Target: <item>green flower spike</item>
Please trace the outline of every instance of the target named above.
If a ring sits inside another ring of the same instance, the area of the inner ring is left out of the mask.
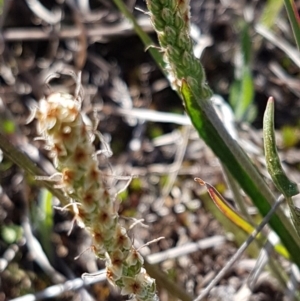
[[[164,58],[167,64],[167,68],[170,74],[172,84],[177,91],[180,91],[181,87],[181,79],[185,79],[193,91],[198,91],[199,95],[202,95],[205,99],[209,100],[213,93],[207,84],[204,70],[198,59],[193,54],[193,43],[189,34],[190,26],[190,10],[189,1],[185,0],[146,0],[148,8],[151,13],[151,18],[153,25],[157,32],[160,45],[164,53]]]

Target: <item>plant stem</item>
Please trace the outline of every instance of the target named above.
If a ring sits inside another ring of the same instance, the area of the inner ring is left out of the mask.
[[[8,159],[26,172],[30,175],[34,177],[39,176],[49,176],[42,170],[38,167],[22,152],[16,147],[0,132],[0,148]],[[62,202],[62,205],[65,205],[69,203],[69,199],[66,197],[62,191],[54,187],[53,183],[45,180],[40,180],[36,182],[39,186],[45,187],[56,197]]]
[[[113,0],[113,1],[123,15],[131,22],[133,26],[135,31],[139,37],[146,47],[146,48],[150,53],[155,61],[160,67],[163,72],[165,73],[165,69],[166,65],[162,57],[157,48],[158,47],[154,47],[155,44],[149,36],[141,28],[132,14],[128,9],[124,3],[123,0]]]
[[[299,51],[300,47],[300,28],[299,23],[300,25],[300,19],[299,17],[297,8],[293,0],[284,0],[285,5],[286,9],[290,22],[293,31],[294,37]]]

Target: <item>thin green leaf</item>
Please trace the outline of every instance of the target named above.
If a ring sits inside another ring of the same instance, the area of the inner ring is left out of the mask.
[[[37,176],[47,176],[44,171],[43,171],[29,158],[9,141],[0,131],[0,148],[3,152],[4,156],[8,158],[12,162],[23,169],[29,175],[34,177]],[[69,204],[69,200],[66,197],[61,190],[54,188],[54,184],[46,180],[40,180],[35,182],[40,186],[46,187],[50,192],[60,200],[63,205]]]
[[[292,0],[284,0],[285,5],[286,9],[290,22],[293,32],[294,36],[298,49],[300,49],[300,20],[297,8],[295,2]]]
[[[165,71],[166,65],[163,59],[163,57],[159,51],[158,47],[155,47],[155,43],[152,40],[147,33],[145,33],[133,15],[128,9],[125,4],[123,0],[113,0],[113,1],[118,8],[123,14],[132,24],[133,26],[135,31],[150,53],[158,65],[165,74]]]
[[[253,81],[252,74],[249,68],[245,66],[244,65],[242,78],[239,84],[240,84],[239,89],[239,93],[238,97],[239,99],[235,109],[236,118],[239,120],[243,120],[245,118],[246,114],[247,111],[252,103],[254,95],[254,86]]]
[[[300,236],[300,214],[299,210],[295,207],[291,197],[298,194],[299,190],[297,184],[294,182],[290,181],[283,169],[278,154],[276,144],[274,128],[274,100],[271,96],[268,101],[264,116],[263,130],[264,138],[264,142],[265,154],[267,166],[268,171],[276,187],[285,197],[287,201],[290,211],[291,219],[299,236]]]
[[[39,197],[39,206],[38,210],[39,210],[38,218],[36,218],[36,222],[37,228],[40,238],[41,244],[44,250],[48,257],[49,258],[51,259],[52,255],[52,246],[50,238],[53,230],[53,206],[52,202],[53,196],[47,189],[44,188],[40,190]]]
[[[221,132],[221,129],[217,130],[215,126],[217,121],[213,124],[207,113],[198,102],[192,93],[186,81],[183,80],[181,92],[183,96],[186,109],[196,129],[206,143],[220,159],[238,181],[242,188],[245,190],[261,213],[264,216],[270,211],[271,207],[267,200],[261,187],[256,186],[263,180],[259,180],[260,176],[253,171],[253,175],[251,177],[245,170],[248,160],[244,158],[244,165],[240,165],[241,158],[235,157],[229,147],[228,144],[230,138],[226,139],[225,132]],[[270,225],[279,236],[283,244],[291,255],[295,263],[300,267],[299,246],[299,240],[292,234],[294,230],[284,214],[279,210],[270,220]],[[229,143],[231,148],[236,147],[235,142],[233,141]]]
[[[277,189],[286,197],[291,197],[299,193],[299,190],[297,184],[289,180],[289,179],[283,169],[278,154],[276,144],[274,128],[274,100],[271,96],[268,101],[266,109],[264,114],[263,127],[264,144],[267,167],[269,173]]]
[[[229,100],[233,108],[237,120],[245,120],[250,121],[246,118],[250,116],[250,115],[246,113],[250,110],[253,101],[254,95],[254,87],[251,69],[251,53],[252,49],[251,44],[251,40],[249,32],[249,24],[246,23],[243,27],[241,35],[241,54],[242,58],[241,63],[236,66],[235,75],[235,80],[231,86]]]
[[[241,43],[243,59],[244,65],[249,65],[251,62],[252,47],[252,43],[249,31],[250,29],[249,24],[247,23],[244,24],[241,34]]]
[[[241,84],[241,80],[237,79],[235,79],[231,85],[230,88],[229,98],[229,102],[235,113],[235,108],[236,108],[240,100],[240,96]]]

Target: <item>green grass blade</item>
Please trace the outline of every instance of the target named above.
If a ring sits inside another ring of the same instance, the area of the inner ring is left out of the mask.
[[[230,102],[233,106],[235,114],[236,120],[245,120],[249,121],[247,117],[247,113],[253,101],[254,93],[254,87],[252,75],[250,68],[247,66],[242,66],[242,79],[236,79],[231,87],[230,94]]]
[[[250,108],[251,108],[254,96],[254,86],[251,68],[251,51],[252,49],[251,44],[251,40],[249,32],[249,24],[245,23],[243,27],[241,35],[241,50],[242,62],[236,66],[235,76],[235,80],[231,86],[229,98],[230,103],[234,110],[236,119],[240,121],[243,120],[249,121],[250,114]]]
[[[289,179],[283,169],[280,160],[277,150],[275,137],[274,126],[274,100],[271,96],[268,101],[266,109],[264,114],[263,127],[264,145],[266,161],[268,171],[277,189],[286,197],[291,197],[298,194],[299,190],[297,184],[289,180]]]
[[[52,252],[53,252],[51,240],[51,236],[53,229],[53,207],[52,202],[53,196],[47,189],[43,188],[40,192],[39,197],[39,214],[37,219],[36,219],[38,231],[40,238],[41,243],[44,250],[51,262],[53,256]]]
[[[293,32],[294,36],[298,49],[300,49],[300,20],[296,5],[294,1],[292,0],[284,0],[285,5],[286,9],[290,22]]]
[[[258,187],[259,183],[246,172],[245,168],[225,143],[224,138],[220,132],[216,128],[205,111],[199,104],[199,103],[192,93],[190,88],[187,83],[183,81],[181,90],[186,108],[194,126],[202,138],[206,143],[221,160],[228,169],[237,180],[246,193],[250,196],[252,200],[263,216],[264,216],[270,211],[271,207],[263,193],[262,186]],[[295,263],[300,267],[299,246],[299,240],[297,240],[297,236],[293,235],[294,231],[289,222],[282,212],[278,211],[278,213],[271,218],[270,223],[271,226],[279,236],[283,244],[291,255]],[[262,183],[262,178],[260,183]]]
[[[33,177],[38,176],[47,176],[44,171],[39,168],[33,161],[22,152],[9,141],[0,131],[0,148],[3,152],[4,156],[8,158],[12,162],[21,168],[29,175]],[[63,205],[67,205],[69,201],[61,190],[54,188],[54,184],[46,180],[40,180],[36,182],[39,186],[45,187],[55,196],[60,200]]]
[[[268,171],[276,187],[285,197],[287,201],[290,211],[291,219],[300,238],[300,214],[299,210],[295,207],[291,197],[298,194],[299,190],[297,184],[294,182],[290,181],[283,169],[278,154],[276,144],[274,128],[274,100],[271,96],[268,101],[264,116],[263,132],[264,138],[264,142],[265,154],[267,166]]]
[[[148,50],[155,61],[159,66],[164,73],[165,73],[166,64],[165,63],[162,55],[159,51],[157,47],[155,47],[155,43],[152,40],[147,33],[145,33],[141,27],[140,27],[135,18],[125,5],[123,0],[113,0],[113,1],[118,8],[122,13],[132,24],[136,33],[139,37],[145,46]]]

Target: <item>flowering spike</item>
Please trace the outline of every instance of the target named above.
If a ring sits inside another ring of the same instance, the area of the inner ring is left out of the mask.
[[[164,59],[167,64],[167,69],[170,74],[170,78],[175,78],[174,87],[177,91],[181,91],[181,80],[191,78],[196,79],[196,83],[193,87],[193,91],[200,95],[202,99],[209,100],[212,95],[212,92],[206,82],[206,77],[202,66],[197,58],[193,54],[193,42],[189,35],[190,25],[190,0],[146,0],[147,5],[149,10],[152,23],[157,33],[160,45],[164,54]]]
[[[91,141],[93,136],[92,130],[84,122],[80,111],[82,103],[70,94],[55,93],[42,100],[36,113],[38,133],[44,138],[46,145],[54,159],[54,163],[60,174],[59,186],[63,189],[66,195],[72,200],[77,222],[89,232],[93,239],[92,249],[98,258],[106,261],[107,277],[110,282],[120,287],[122,294],[130,294],[131,300],[150,301],[157,300],[155,282],[142,267],[143,263],[142,257],[134,247],[127,233],[126,229],[118,223],[119,218],[114,201],[114,197],[111,197],[105,186],[101,172],[98,167],[97,153]]]

